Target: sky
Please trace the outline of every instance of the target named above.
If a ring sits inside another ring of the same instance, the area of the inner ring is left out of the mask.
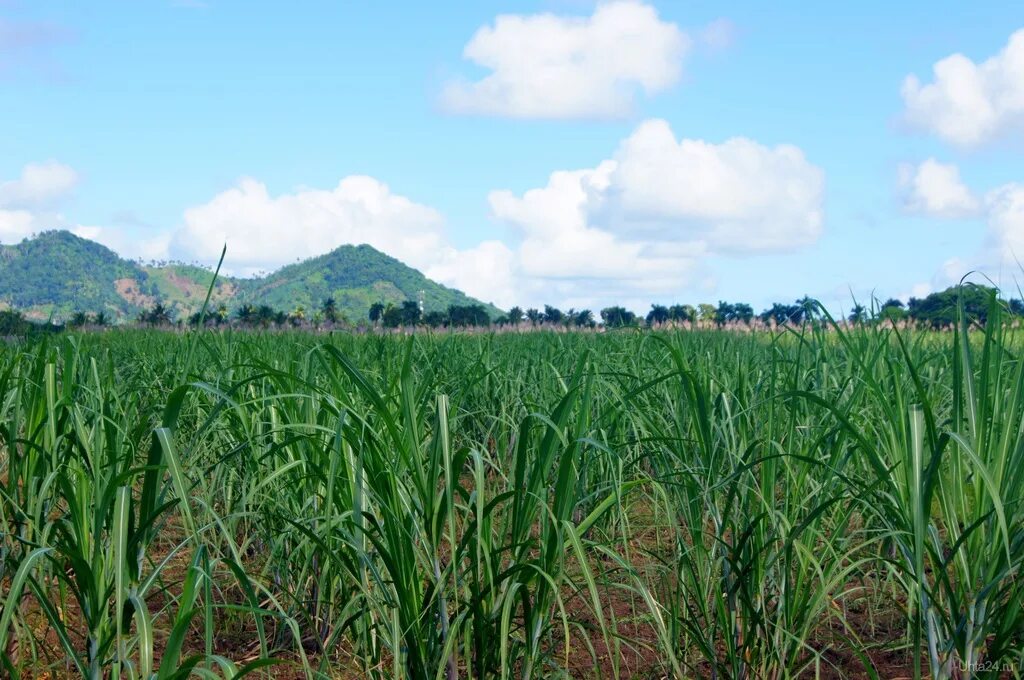
[[[104,243],[126,257],[214,264],[226,243],[226,271],[246,277],[350,243],[368,243],[446,284],[498,305],[593,308],[619,303],[642,313],[651,304],[745,301],[759,309],[810,294],[838,312],[858,301],[926,295],[976,270],[1015,295],[1024,257],[1024,14],[1014,2],[862,2],[839,8],[802,2],[743,3],[554,0],[451,2],[261,2],[234,0],[131,0],[80,2],[0,0],[0,243],[13,243],[47,229],[66,229]]]

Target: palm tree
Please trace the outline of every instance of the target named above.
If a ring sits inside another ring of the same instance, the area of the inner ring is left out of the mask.
[[[331,323],[335,323],[338,319],[338,314],[336,300],[332,297],[328,297],[323,303],[321,310],[325,320]]]
[[[153,308],[140,314],[140,320],[145,323],[155,326],[160,325],[170,325],[172,322],[170,310],[161,303],[157,302]]]
[[[524,317],[524,313],[522,309],[517,306],[513,306],[509,311],[507,316],[509,324],[515,326],[522,322]]]
[[[646,317],[646,321],[649,326],[666,323],[670,318],[669,309],[662,305],[652,304],[651,308]]]
[[[795,302],[801,310],[801,316],[803,321],[812,321],[816,315],[818,304],[815,300],[806,295]]]
[[[591,328],[595,326],[596,324],[593,312],[588,309],[584,309],[577,312],[576,313],[573,320],[577,327],[584,327]]]
[[[239,322],[244,325],[253,325],[256,320],[256,311],[253,305],[246,303],[241,306],[236,312],[236,316]]]
[[[542,320],[547,323],[556,324],[562,321],[563,316],[563,312],[557,308],[549,305],[545,305]]]
[[[381,321],[386,308],[383,302],[375,302],[370,307],[368,316],[370,321],[374,323]]]

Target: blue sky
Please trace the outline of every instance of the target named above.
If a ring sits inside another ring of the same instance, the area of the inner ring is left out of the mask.
[[[792,3],[638,2],[300,3],[157,0],[95,3],[0,1],[0,242],[12,242],[46,228],[68,228],[106,243],[125,255],[210,261],[227,240],[229,270],[245,275],[351,242],[369,242],[442,281],[499,304],[600,306],[619,301],[642,311],[652,302],[750,301],[757,308],[811,294],[835,308],[850,307],[850,295],[907,296],[943,287],[975,267],[1013,288],[1015,245],[1024,249],[1024,38],[1024,17],[1015,3],[861,3],[837,10]]]

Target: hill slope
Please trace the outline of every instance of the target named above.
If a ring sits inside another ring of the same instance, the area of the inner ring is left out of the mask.
[[[450,305],[465,305],[480,303],[459,291],[442,286],[397,260],[367,245],[352,246],[344,245],[327,254],[287,266],[265,277],[243,282],[240,299],[258,304],[267,304],[277,309],[291,309],[300,304],[309,310],[318,308],[326,298],[333,297],[339,309],[351,318],[364,318],[371,304],[379,301],[398,304],[406,300],[417,300],[422,290],[425,311],[443,311]],[[486,304],[489,313],[496,315],[499,311]]]
[[[77,309],[123,315],[137,312],[137,302],[145,299],[147,278],[135,264],[122,258],[106,247],[64,231],[50,231],[10,246],[0,245],[0,305],[25,311],[35,318],[63,318]],[[119,289],[133,291],[126,297],[118,293]]]
[[[30,318],[64,320],[77,311],[93,313],[101,311],[116,319],[132,319],[142,310],[158,303],[171,308],[176,318],[184,318],[201,307],[213,273],[197,266],[174,263],[147,267],[123,258],[104,246],[64,231],[49,231],[15,245],[0,245],[0,309],[11,307],[25,312]],[[459,291],[442,286],[417,271],[367,245],[340,247],[330,253],[288,266],[261,278],[247,279],[220,276],[212,296],[212,304],[226,304],[230,310],[246,302],[288,311],[300,305],[311,311],[317,309],[327,297],[334,297],[338,310],[352,320],[363,319],[374,302],[396,303],[417,299],[422,290],[426,311],[445,309],[449,306],[480,303]],[[490,314],[498,315],[496,307],[484,305]]]

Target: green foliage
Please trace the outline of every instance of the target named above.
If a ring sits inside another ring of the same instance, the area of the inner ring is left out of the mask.
[[[612,328],[616,328],[630,326],[636,323],[636,315],[632,312],[620,306],[612,306],[601,310],[600,315],[605,326]]]
[[[915,321],[937,328],[951,326],[956,323],[959,313],[959,303],[962,297],[964,310],[970,319],[984,323],[988,313],[990,302],[996,295],[995,289],[979,285],[969,284],[963,287],[952,287],[940,292],[933,293],[922,299],[911,298],[907,306],[907,315]]]
[[[32,325],[27,321],[21,313],[15,310],[0,310],[0,337],[11,336],[19,336],[27,334],[31,329]]]
[[[238,297],[241,301],[268,305],[276,309],[289,309],[301,304],[307,309],[315,309],[324,299],[333,298],[339,312],[353,318],[366,318],[367,312],[375,303],[399,305],[408,300],[417,300],[422,290],[425,311],[444,311],[451,305],[475,304],[475,300],[460,292],[435,283],[417,271],[367,245],[342,246],[327,254],[284,267],[266,277],[241,282]],[[487,313],[497,315],[499,311],[489,306]]]
[[[16,308],[42,321],[51,315],[58,321],[69,320],[75,312],[132,320],[158,303],[174,318],[188,318],[200,310],[214,273],[199,266],[174,263],[144,266],[122,259],[107,247],[64,231],[50,231],[12,246],[0,246],[0,304]],[[275,310],[317,310],[325,300],[333,300],[333,323],[344,317],[363,319],[371,305],[377,302],[396,304],[417,299],[422,290],[426,311],[445,311],[452,305],[480,304],[461,292],[437,284],[410,267],[366,245],[344,246],[330,253],[286,267],[262,278],[242,279],[219,276],[211,295],[211,305],[269,307]],[[488,316],[498,316],[498,309],[484,304]]]
[[[115,280],[132,278],[144,285],[148,277],[135,264],[121,258],[112,251],[98,243],[77,237],[66,231],[48,231],[13,246],[0,245],[0,301],[20,310],[46,309],[59,319],[69,318],[75,311],[119,310],[124,314],[133,314],[138,308],[128,303],[116,291]]]

